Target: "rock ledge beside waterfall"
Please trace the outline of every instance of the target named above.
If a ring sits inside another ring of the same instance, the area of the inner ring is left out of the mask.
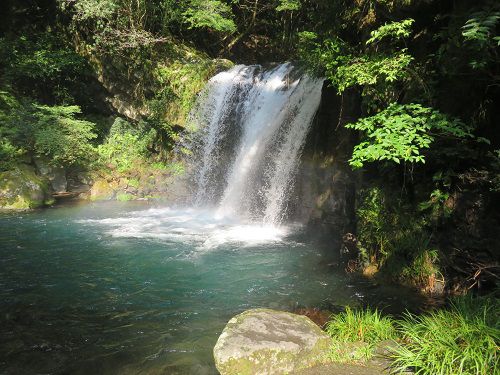
[[[274,374],[287,373],[318,365],[324,362],[330,346],[331,340],[324,332],[307,317],[285,312],[266,309],[253,309],[244,312],[232,318],[225,327],[214,348],[214,355],[216,366],[222,375],[247,374]]]

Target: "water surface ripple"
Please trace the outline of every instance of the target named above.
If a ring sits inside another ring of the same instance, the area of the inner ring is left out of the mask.
[[[328,308],[377,302],[395,306],[399,310],[418,305],[419,298],[410,294],[383,288],[347,275],[341,270],[327,265],[336,257],[332,250],[311,240],[296,226],[273,228],[252,224],[215,220],[209,212],[150,207],[133,203],[111,203],[80,205],[24,213],[0,215],[0,374],[216,374],[211,353],[218,336],[230,317],[248,308],[259,307],[293,310],[301,305]]]

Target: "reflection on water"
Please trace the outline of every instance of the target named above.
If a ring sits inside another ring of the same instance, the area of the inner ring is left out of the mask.
[[[254,224],[215,220],[208,212],[147,207],[131,203],[104,204],[67,207],[20,214],[2,214],[0,218],[0,374],[138,374],[215,374],[211,352],[219,334],[231,316],[251,307],[263,307],[292,310],[300,306],[315,306],[332,309],[345,305],[382,304],[397,312],[407,308],[414,309],[423,301],[399,288],[386,289],[355,278],[328,266],[335,255],[308,240],[297,226],[274,228]]]

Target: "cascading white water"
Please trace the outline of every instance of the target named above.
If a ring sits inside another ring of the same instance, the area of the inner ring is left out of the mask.
[[[245,93],[245,86],[250,87],[252,82],[254,67],[248,67],[239,65],[228,71],[220,73],[213,77],[208,83],[199,100],[195,111],[193,112],[191,121],[200,124],[204,124],[202,129],[203,135],[203,146],[201,160],[195,176],[195,182],[198,188],[194,200],[195,205],[199,206],[208,201],[213,200],[213,193],[209,186],[211,170],[220,158],[220,149],[216,147],[222,141],[222,134],[228,122],[226,119],[231,111],[231,106],[234,101],[234,96],[238,97],[238,93]]]
[[[212,78],[201,96],[192,119],[202,131],[195,176],[196,190],[193,203],[197,206],[216,206],[217,217],[236,217],[261,221],[266,224],[279,225],[286,214],[287,194],[291,189],[305,139],[320,102],[323,80],[298,73],[292,64],[286,63],[267,71],[258,66],[237,66]]]
[[[281,222],[285,212],[286,197],[292,186],[292,181],[297,167],[300,154],[303,145],[313,118],[319,105],[321,98],[321,93],[322,81],[316,79],[312,79],[306,76],[302,78],[302,83],[297,89],[298,92],[292,97],[290,105],[294,108],[301,108],[290,121],[291,122],[283,136],[283,142],[279,145],[277,154],[272,157],[272,170],[270,174],[269,187],[265,189],[264,212],[264,222],[275,224]]]

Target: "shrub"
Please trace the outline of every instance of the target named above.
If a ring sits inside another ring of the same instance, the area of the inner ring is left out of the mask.
[[[82,112],[78,106],[37,106],[36,104],[33,122],[35,143],[34,147],[36,154],[50,158],[53,163],[57,165],[69,166],[77,164],[85,164],[93,159],[95,151],[91,142],[96,136],[93,130],[94,124],[88,121],[78,119],[74,117]]]
[[[134,199],[134,196],[132,194],[122,193],[118,193],[116,197],[117,200],[121,202],[126,202]]]
[[[45,103],[58,104],[75,104],[77,98],[86,103],[90,103],[83,94],[86,90],[86,81],[91,78],[91,68],[87,61],[77,53],[56,33],[48,31],[37,33],[33,33],[17,30],[22,34],[18,36],[10,35],[0,38],[0,60],[2,64],[2,81],[14,87],[18,93],[41,100]]]
[[[355,146],[352,157],[349,162],[354,169],[363,167],[368,162],[389,160],[398,164],[402,162],[415,163],[425,163],[424,149],[428,149],[438,135],[460,139],[472,137],[470,130],[459,120],[450,118],[436,110],[417,104],[411,104],[401,105],[393,103],[384,110],[373,116],[360,119],[355,123],[346,125],[346,128],[362,131],[366,136],[364,141]]]
[[[375,263],[393,278],[404,281],[409,284],[425,289],[432,290],[431,284],[439,273],[439,255],[437,250],[433,247],[432,234],[427,224],[428,220],[426,216],[420,217],[410,208],[403,206],[396,200],[392,198],[380,188],[365,189],[361,194],[361,202],[357,210],[358,224],[358,235],[360,250],[361,264]]]
[[[101,163],[107,165],[111,165],[119,171],[117,172],[124,173],[130,171],[143,162],[150,154],[149,147],[155,139],[156,133],[155,129],[149,129],[139,126],[135,127],[131,124],[121,118],[117,118],[110,129],[109,135],[105,142],[97,147],[99,158]]]
[[[80,118],[81,112],[79,106],[44,106],[24,99],[20,100],[7,92],[0,92],[0,159],[3,169],[8,169],[14,165],[25,155],[29,157],[35,156],[48,158],[52,164],[67,167],[75,165],[85,165],[94,159],[95,151],[92,141],[97,137],[94,131],[95,124]]]

